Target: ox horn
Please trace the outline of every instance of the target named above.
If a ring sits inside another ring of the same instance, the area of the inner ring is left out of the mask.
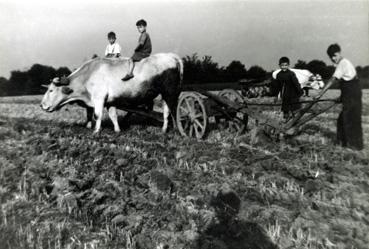
[[[56,77],[52,79],[51,82],[53,84],[57,86],[60,86],[60,78],[58,77]]]
[[[55,77],[52,81],[53,84],[57,86],[69,85],[69,79],[65,76],[61,77],[62,78],[58,77]]]
[[[60,83],[60,78],[58,77],[56,77],[52,79],[51,82],[54,83]]]

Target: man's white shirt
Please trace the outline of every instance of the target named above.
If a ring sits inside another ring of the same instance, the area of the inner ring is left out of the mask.
[[[356,77],[356,70],[352,63],[347,59],[346,58],[342,58],[336,66],[335,72],[334,72],[333,76],[338,79],[342,79],[346,81],[349,81]]]

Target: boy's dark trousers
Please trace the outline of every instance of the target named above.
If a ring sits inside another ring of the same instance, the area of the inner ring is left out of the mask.
[[[350,81],[340,81],[341,94],[342,110],[338,117],[337,124],[337,142],[343,146],[358,150],[363,149],[363,138],[361,118],[362,110],[362,93],[360,84],[357,78]]]
[[[295,97],[293,98],[289,97],[289,98],[284,97],[282,100],[282,105],[281,110],[282,108],[283,113],[288,113],[295,112],[300,109],[301,109],[301,103],[299,103],[300,99],[299,97]]]

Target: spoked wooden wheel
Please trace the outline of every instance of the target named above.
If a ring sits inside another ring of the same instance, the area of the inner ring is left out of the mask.
[[[178,129],[181,135],[188,137],[194,137],[200,139],[205,135],[207,126],[207,115],[205,106],[203,100],[199,94],[194,93],[190,92],[191,93],[186,93],[181,96],[178,102],[177,108],[176,119]]]
[[[227,120],[227,127],[231,132],[235,132],[239,134],[243,133],[246,130],[248,122],[248,115],[244,113],[240,112],[235,113],[231,114],[232,119]],[[241,94],[236,91],[232,89],[223,89],[219,94],[219,96],[226,98],[231,101],[238,104],[244,104],[244,100]]]

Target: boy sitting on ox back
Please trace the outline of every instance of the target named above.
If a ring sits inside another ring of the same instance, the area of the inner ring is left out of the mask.
[[[121,53],[121,49],[120,45],[116,42],[116,34],[113,32],[109,32],[108,35],[108,39],[109,43],[106,48],[105,51],[105,57],[109,58],[120,57]]]
[[[139,44],[138,45],[134,51],[135,51],[132,57],[130,58],[129,63],[129,68],[128,72],[126,76],[121,79],[124,81],[126,81],[134,77],[133,73],[134,67],[134,62],[137,62],[151,55],[152,49],[151,40],[149,35],[146,31],[146,28],[147,24],[145,20],[141,19],[135,23],[140,34],[139,40]]]

